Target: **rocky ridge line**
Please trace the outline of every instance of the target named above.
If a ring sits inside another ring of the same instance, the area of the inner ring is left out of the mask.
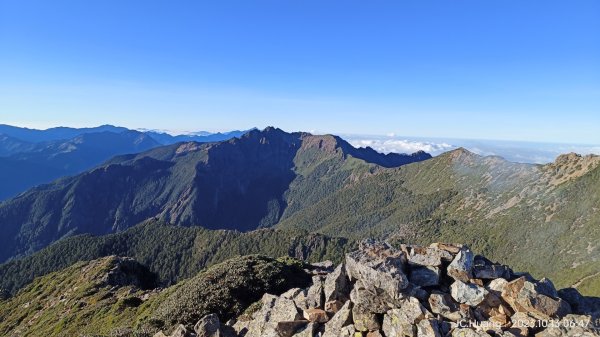
[[[267,294],[253,307],[258,308],[224,324],[213,314],[203,317],[192,330],[180,324],[170,337],[343,337],[525,337],[600,336],[600,298],[584,298],[573,288],[557,291],[549,279],[536,280],[527,273],[515,273],[509,267],[491,262],[482,256],[475,256],[467,246],[437,243],[427,247],[402,245],[397,249],[384,242],[364,240],[358,250],[346,255],[345,262],[335,268],[331,263],[314,264],[312,286],[305,289],[293,288],[279,296]],[[166,337],[162,331],[154,337]]]

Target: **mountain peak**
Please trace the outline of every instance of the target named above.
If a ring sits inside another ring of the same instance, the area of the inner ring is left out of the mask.
[[[455,161],[460,162],[473,161],[473,160],[481,158],[481,156],[475,153],[470,151],[463,147],[459,147],[459,148],[449,151],[442,155],[442,156],[446,156],[452,160]]]

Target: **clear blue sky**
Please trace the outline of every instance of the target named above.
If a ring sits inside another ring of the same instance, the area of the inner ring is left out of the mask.
[[[274,125],[290,130],[342,133],[382,134],[591,143],[600,143],[600,1],[503,0],[451,1],[406,0],[384,1],[286,1],[128,1],[57,1],[0,0],[0,123],[40,127],[61,125],[85,126],[109,123],[130,127],[178,130],[225,130]]]

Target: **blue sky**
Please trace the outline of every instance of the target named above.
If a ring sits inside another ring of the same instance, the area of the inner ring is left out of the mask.
[[[406,136],[476,138],[600,144],[600,1],[524,1],[518,0],[438,1],[140,1],[58,1],[0,0],[0,122],[33,127],[86,126],[108,123],[135,128],[167,129],[177,131],[241,129],[274,125],[289,130],[355,134],[397,134]]]

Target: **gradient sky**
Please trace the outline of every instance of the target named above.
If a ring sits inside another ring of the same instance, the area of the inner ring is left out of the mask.
[[[0,0],[0,123],[42,128],[59,125],[88,126],[109,123],[134,128],[153,128],[177,131],[241,129],[274,125],[287,130],[365,134],[397,134],[409,136],[502,139],[600,144],[600,2],[575,0],[379,1],[283,1],[132,1],[58,1]]]

